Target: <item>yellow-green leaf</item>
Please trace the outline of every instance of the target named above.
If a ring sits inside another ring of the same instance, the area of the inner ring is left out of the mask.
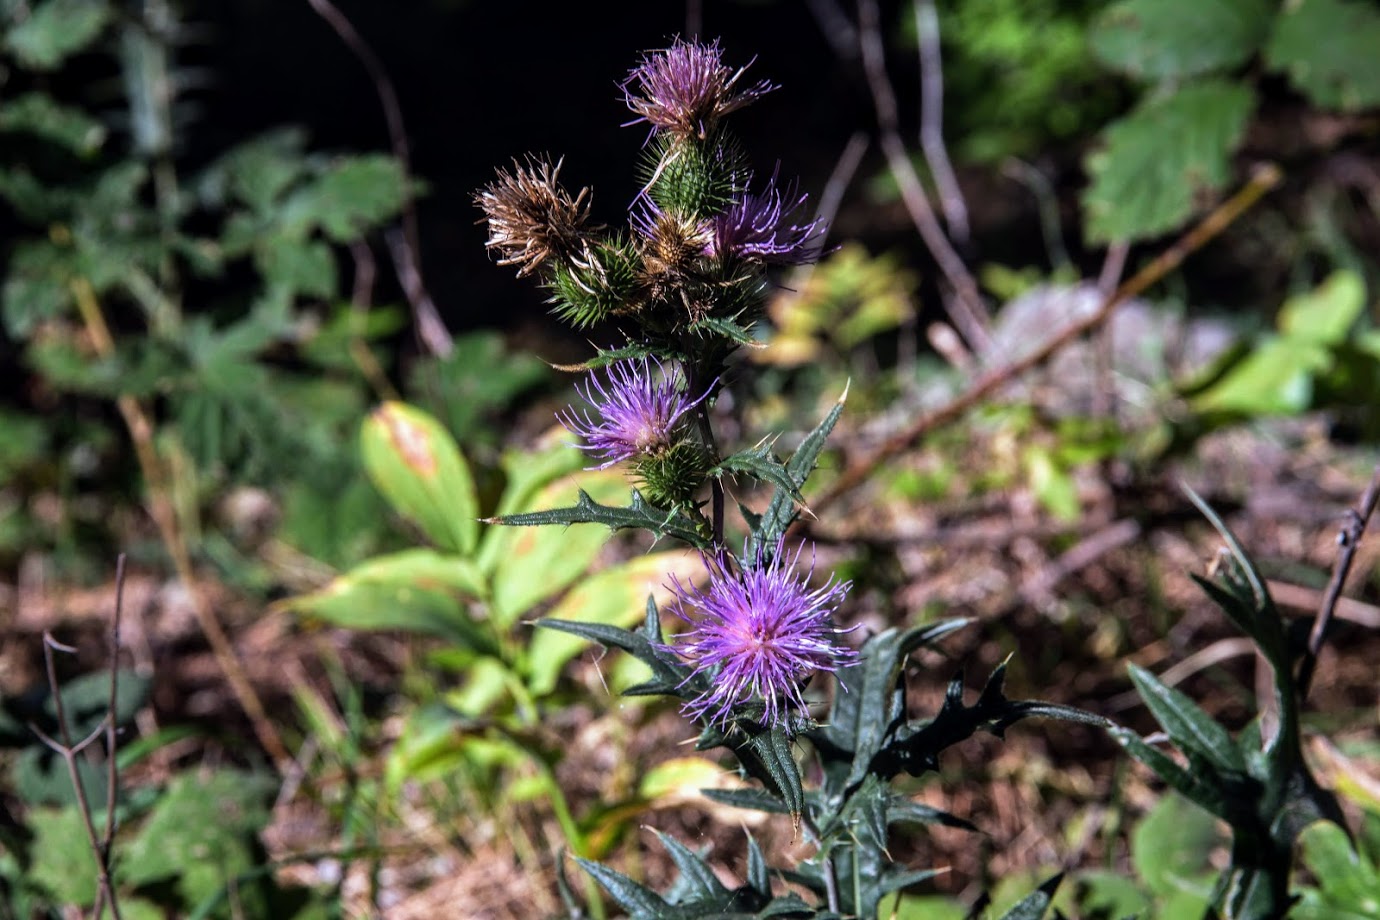
[[[360,436],[364,462],[371,479],[398,512],[416,524],[433,543],[442,548],[469,556],[475,551],[478,534],[478,504],[474,481],[467,463],[453,439],[435,419],[418,409],[399,402],[387,402],[374,411],[365,422]]]
[[[551,619],[629,627],[645,617],[647,596],[651,594],[661,606],[671,597],[671,591],[666,586],[675,575],[683,584],[703,576],[706,569],[697,553],[686,551],[673,551],[643,556],[592,576],[574,588],[547,614]],[[550,629],[540,629],[534,635],[527,651],[529,688],[538,696],[551,692],[565,663],[588,647],[588,642],[574,635]]]

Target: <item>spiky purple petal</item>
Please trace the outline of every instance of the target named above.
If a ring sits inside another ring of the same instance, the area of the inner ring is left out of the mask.
[[[687,393],[679,370],[670,373],[657,361],[658,375],[652,372],[652,361],[645,359],[614,362],[605,369],[606,382],[601,382],[597,374],[591,373],[583,386],[575,388],[594,412],[571,409],[557,416],[565,427],[585,441],[580,447],[604,461],[595,468],[604,469],[624,460],[660,453],[675,443],[682,417],[704,399],[708,392],[693,398]]]
[[[812,590],[809,586],[814,566],[802,574],[797,567],[802,547],[789,557],[780,544],[769,564],[758,558],[756,566],[732,573],[719,563],[706,561],[711,576],[705,588],[688,587],[676,580],[670,585],[676,596],[672,611],[691,626],[675,638],[671,649],[692,666],[692,674],[708,674],[713,687],[682,706],[685,715],[725,725],[745,702],[761,703],[764,722],[779,725],[791,710],[805,711],[802,687],[805,677],[816,670],[833,672],[856,661],[857,652],[835,641],[841,631],[832,625],[831,615],[849,591],[852,582],[829,582]]]
[[[746,70],[746,66],[734,71],[722,63],[722,54],[717,40],[707,45],[676,38],[671,47],[646,54],[620,85],[629,108],[640,117],[629,124],[647,120],[654,130],[668,131],[680,136],[704,139],[721,117],[747,105],[777,87],[765,80],[736,92],[733,86]]]
[[[795,182],[783,189],[779,188],[775,172],[760,193],[744,193],[731,205],[711,219],[711,240],[708,254],[771,264],[804,264],[816,261],[821,255],[826,227],[824,220],[798,221],[793,217],[807,203],[808,195],[799,192]]]

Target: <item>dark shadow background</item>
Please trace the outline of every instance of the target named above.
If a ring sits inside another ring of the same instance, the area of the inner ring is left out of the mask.
[[[636,171],[646,126],[620,126],[631,118],[616,85],[638,61],[641,50],[665,46],[673,36],[687,34],[685,4],[639,2],[575,3],[338,0],[337,5],[379,55],[396,85],[412,149],[413,169],[429,188],[419,205],[423,268],[433,297],[452,331],[513,323],[545,313],[542,291],[487,262],[472,193],[492,178],[494,169],[529,151],[566,157],[561,179],[573,188],[593,186],[595,219],[619,225],[637,188]],[[206,41],[187,49],[188,62],[206,69],[215,81],[196,93],[203,113],[185,153],[187,162],[198,163],[257,133],[282,124],[304,125],[313,150],[388,151],[389,139],[381,104],[363,66],[305,0],[228,0],[191,8],[192,20],[205,27]],[[853,130],[872,125],[871,103],[859,74],[837,60],[803,3],[725,2],[704,3],[702,38],[721,37],[726,63],[738,67],[757,57],[743,80],[769,79],[781,87],[733,122],[757,170],[768,171],[780,159],[783,175],[799,175],[806,190],[819,191]]]

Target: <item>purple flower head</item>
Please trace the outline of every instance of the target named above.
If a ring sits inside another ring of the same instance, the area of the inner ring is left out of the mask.
[[[667,131],[679,137],[694,137],[703,140],[721,117],[747,105],[777,87],[765,80],[734,93],[733,86],[746,70],[746,66],[734,71],[723,64],[717,40],[707,45],[676,38],[670,48],[644,54],[641,62],[620,85],[627,105],[639,117],[628,124],[646,121],[652,125],[653,131]]]
[[[681,418],[708,396],[708,391],[693,399],[686,391],[680,371],[669,373],[657,362],[660,378],[653,374],[651,360],[645,359],[614,362],[606,370],[607,384],[602,383],[595,374],[590,375],[583,388],[575,387],[595,413],[572,410],[558,417],[564,426],[587,442],[580,447],[604,461],[595,468],[605,469],[619,462],[641,456],[655,456],[672,447],[678,439],[677,431]]]
[[[783,190],[777,187],[777,175],[775,171],[760,194],[746,193],[710,221],[712,231],[708,254],[770,264],[803,264],[817,261],[822,251],[826,224],[820,218],[804,223],[792,218],[805,204],[808,197],[793,182]]]
[[[832,626],[831,614],[847,594],[852,582],[830,582],[812,591],[809,586],[814,567],[801,574],[797,567],[802,547],[789,557],[780,543],[769,565],[759,555],[756,566],[733,574],[722,565],[706,561],[711,576],[705,589],[686,587],[677,580],[670,586],[677,596],[671,611],[691,625],[670,648],[692,666],[694,674],[708,673],[714,686],[682,707],[683,714],[721,725],[731,720],[735,709],[745,702],[758,701],[764,706],[763,718],[767,724],[778,724],[791,709],[804,711],[805,704],[801,690],[804,678],[812,671],[836,671],[855,662],[858,653],[835,642],[835,636],[843,631]]]

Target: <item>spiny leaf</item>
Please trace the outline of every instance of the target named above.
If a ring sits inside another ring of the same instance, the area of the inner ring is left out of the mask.
[[[576,506],[507,515],[489,519],[485,522],[511,526],[566,525],[577,523],[600,523],[616,531],[622,529],[644,529],[662,537],[670,537],[702,549],[707,547],[706,538],[694,521],[679,511],[667,511],[651,506],[635,488],[631,495],[631,504],[626,507],[613,507],[600,504],[581,489]]]
[[[841,414],[847,395],[846,391],[821,422],[805,438],[785,466],[786,471],[795,486],[794,494],[798,494],[813,471],[829,435]],[[797,505],[792,492],[777,486],[767,509],[750,539],[749,555],[772,551],[780,537],[795,518]]]
[[[784,489],[794,502],[804,503],[797,484],[784,465],[772,452],[769,443],[763,442],[749,449],[724,458],[717,467],[710,471],[710,476],[720,476],[730,473],[743,473],[759,480],[773,483],[780,489]]]

